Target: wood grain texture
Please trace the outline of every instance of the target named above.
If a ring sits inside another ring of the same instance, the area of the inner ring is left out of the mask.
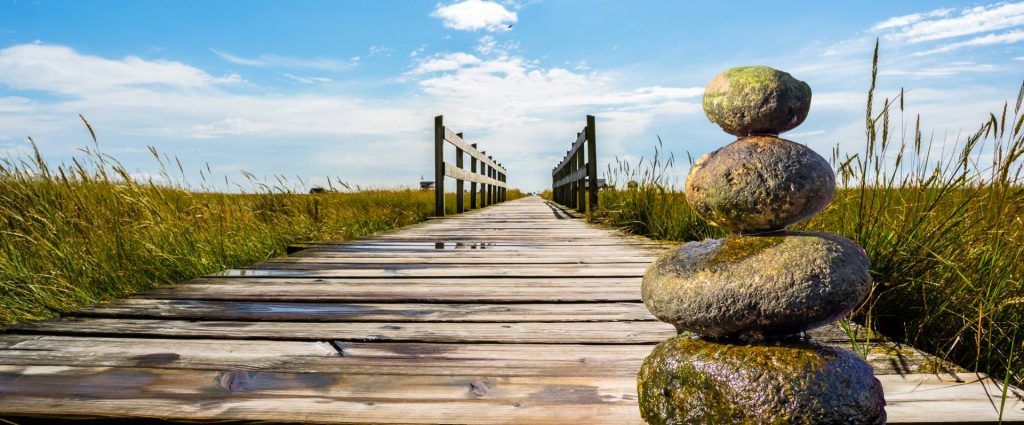
[[[573,215],[533,197],[417,224],[357,241],[303,243],[298,253],[174,285],[166,285],[130,298],[82,308],[64,318],[12,326],[0,335],[0,418],[40,422],[55,419],[215,421],[230,420],[306,423],[389,423],[640,424],[634,377],[643,359],[655,344],[675,335],[674,327],[654,320],[640,301],[640,283],[647,265],[668,246],[588,225]],[[877,339],[860,343],[886,391],[890,423],[995,422],[1001,389],[991,378],[970,374],[913,349]],[[862,329],[832,325],[810,332],[818,341],[847,347]],[[1003,418],[1008,422],[1024,421],[1024,405],[1012,397]]]

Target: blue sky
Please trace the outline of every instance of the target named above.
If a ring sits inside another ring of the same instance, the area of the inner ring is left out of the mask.
[[[921,1],[891,2],[736,2],[515,0],[377,1],[225,1],[209,2],[0,0],[0,153],[18,155],[28,151],[27,136],[33,136],[46,158],[62,162],[90,141],[76,114],[83,113],[97,130],[101,148],[144,177],[158,170],[146,147],[180,158],[191,178],[208,163],[215,175],[240,181],[242,169],[262,177],[281,175],[320,184],[328,176],[366,187],[414,186],[421,175],[431,175],[433,115],[444,114],[448,123],[510,168],[510,183],[531,191],[550,185],[550,170],[583,126],[585,114],[597,115],[600,169],[617,157],[633,161],[651,153],[659,134],[670,151],[702,155],[732,140],[704,118],[699,105],[703,86],[718,72],[736,65],[769,65],[810,83],[814,93],[809,120],[783,137],[807,144],[826,156],[837,143],[846,152],[863,147],[863,111],[874,39],[881,39],[880,85],[882,97],[908,88],[907,107],[941,143],[953,144],[959,131],[969,132],[1016,93],[1024,76],[1024,3]],[[675,171],[685,177],[685,163]]]

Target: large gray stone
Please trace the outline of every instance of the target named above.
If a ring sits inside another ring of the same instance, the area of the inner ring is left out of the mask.
[[[685,188],[687,200],[696,213],[711,223],[732,232],[759,233],[779,230],[812,216],[823,209],[831,201],[835,191],[835,176],[828,162],[812,150],[800,144],[770,136],[753,136],[740,139],[722,148],[701,157],[694,164],[686,180]]]
[[[811,100],[811,88],[804,82],[793,78],[790,74],[764,66],[748,66],[728,69],[715,77],[706,87],[703,99],[703,107],[706,115],[710,121],[719,125],[724,131],[737,136],[760,134],[776,135],[794,128],[803,122],[809,111]]]
[[[650,312],[660,320],[674,325],[680,330],[707,336],[756,340],[794,334],[817,327],[840,318],[857,306],[867,295],[870,283],[869,260],[864,251],[850,240],[828,233],[790,232],[782,234],[753,236],[731,236],[721,239],[686,243],[663,254],[647,269],[642,282],[642,298]]]
[[[666,424],[884,424],[886,419],[883,390],[868,364],[852,353],[841,349],[804,341],[785,344],[734,345],[705,341],[684,334],[657,345],[645,360],[638,375],[639,406],[643,417],[651,425]]]

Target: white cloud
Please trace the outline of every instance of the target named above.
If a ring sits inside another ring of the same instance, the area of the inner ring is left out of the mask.
[[[916,70],[883,70],[878,73],[881,75],[905,76],[924,77],[934,77],[955,75],[966,72],[994,72],[1002,69],[990,64],[978,64],[971,62],[953,62],[948,64],[939,66],[915,69]]]
[[[921,56],[947,52],[967,47],[972,47],[999,44],[1011,44],[1024,40],[1024,31],[1020,30],[1016,30],[1000,34],[989,34],[964,41],[947,44],[933,49],[913,53],[916,56]]]
[[[959,15],[954,15],[946,8],[920,14],[891,18],[874,26],[875,30],[890,29],[895,31],[885,37],[890,40],[911,43],[917,43],[991,32],[1024,25],[1024,2],[1000,3],[963,9]]]
[[[0,84],[16,89],[29,90],[39,90],[71,95],[153,86],[168,88],[196,88],[241,82],[241,77],[235,74],[215,77],[201,70],[179,62],[160,60],[149,61],[133,56],[116,60],[81,54],[68,47],[44,44],[23,44],[0,49]]]
[[[282,73],[283,76],[292,80],[295,81],[306,84],[323,83],[329,83],[334,81],[331,78],[323,77],[303,77],[297,76],[293,74],[287,73]]]
[[[466,0],[448,5],[439,5],[433,12],[431,16],[442,20],[443,25],[448,28],[470,31],[485,30],[493,32],[507,30],[513,24],[517,22],[517,13],[510,11],[500,4],[492,1],[482,0]]]
[[[227,118],[214,123],[193,125],[191,137],[202,139],[209,139],[227,135],[231,136],[248,135],[255,135],[266,134],[270,128],[269,124],[255,122],[241,118]]]
[[[394,49],[386,47],[380,46],[371,46],[368,50],[368,56],[371,57],[378,55],[382,55],[385,56],[390,57]]]
[[[927,18],[942,17],[947,17],[954,9],[943,8],[927,12],[917,13],[889,18],[879,23],[872,27],[872,30],[879,30],[903,27],[919,22]]]
[[[351,68],[358,61],[358,57],[352,58],[348,60],[343,60],[331,58],[301,58],[269,54],[264,54],[254,58],[249,58],[236,55],[218,49],[210,48],[209,50],[224,60],[228,62],[240,65],[267,68],[287,68],[316,69],[324,71],[339,71]]]
[[[461,52],[448,53],[433,55],[418,62],[417,66],[411,71],[411,75],[420,75],[428,73],[448,71],[453,71],[468,65],[473,65],[481,63],[481,59],[473,55]]]

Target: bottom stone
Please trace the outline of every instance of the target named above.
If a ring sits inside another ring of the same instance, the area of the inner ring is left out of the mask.
[[[781,343],[738,345],[706,341],[687,335],[680,335],[658,345],[644,361],[638,376],[639,403],[642,416],[649,424],[708,424],[712,423],[803,424],[884,424],[886,420],[885,405],[882,388],[868,364],[851,352],[837,348],[804,341]]]

